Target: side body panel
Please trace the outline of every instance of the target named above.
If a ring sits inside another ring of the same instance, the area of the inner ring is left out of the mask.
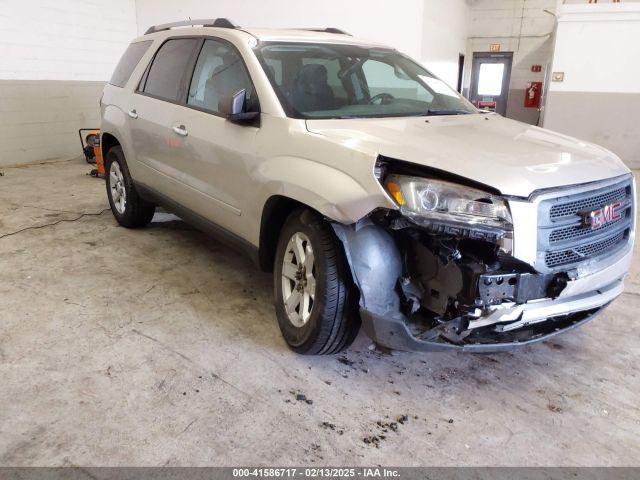
[[[134,180],[145,184],[164,193],[170,193],[170,179],[179,175],[176,163],[176,153],[182,147],[176,135],[172,133],[171,128],[177,106],[173,104],[153,98],[134,93],[129,98],[129,103],[127,112],[129,129],[136,166],[134,168]],[[128,111],[135,111],[136,119],[129,117]],[[130,157],[126,156],[129,164]]]
[[[242,236],[242,224],[255,221],[245,215],[247,193],[257,188],[257,180],[253,172],[262,159],[261,153],[256,150],[255,139],[259,129],[250,125],[239,125],[231,122],[220,116],[186,107],[176,106],[173,122],[174,126],[184,126],[188,132],[187,136],[175,136],[175,141],[178,145],[172,159],[179,174],[175,179],[181,190],[181,201],[186,207],[218,224],[229,231]]]

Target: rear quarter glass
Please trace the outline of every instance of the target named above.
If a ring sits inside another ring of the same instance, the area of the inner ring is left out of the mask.
[[[115,69],[109,83],[112,85],[119,87],[124,87],[129,79],[133,71],[153,42],[152,39],[148,41],[144,41],[132,43],[127,48]]]

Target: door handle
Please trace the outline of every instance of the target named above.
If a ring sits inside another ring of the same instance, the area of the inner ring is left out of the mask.
[[[176,125],[178,126],[173,126],[172,128],[175,133],[182,136],[187,136],[188,134],[188,132],[185,126],[183,125]]]
[[[133,109],[129,111],[128,114],[132,119],[136,119],[138,118],[138,114],[136,110],[134,109]]]

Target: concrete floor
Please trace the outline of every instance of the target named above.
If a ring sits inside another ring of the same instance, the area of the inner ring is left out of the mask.
[[[282,340],[273,314],[271,277],[254,269],[247,260],[178,221],[153,223],[149,228],[133,231],[118,227],[110,212],[45,226],[86,213],[97,214],[107,207],[103,181],[86,176],[89,166],[78,161],[5,170],[0,180],[0,465],[320,465],[637,465],[640,457],[640,380],[637,367],[640,358],[638,262],[628,280],[626,293],[595,321],[554,341],[503,355],[383,353],[369,350],[370,342],[362,334],[345,356],[308,358],[290,352]],[[392,422],[404,414],[409,419],[376,444],[362,440],[383,433],[377,422]],[[300,392],[311,402],[295,400]]]

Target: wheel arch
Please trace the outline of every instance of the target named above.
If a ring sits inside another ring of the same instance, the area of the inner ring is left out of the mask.
[[[262,188],[252,197],[256,205],[262,205],[262,209],[251,212],[261,219],[259,225],[252,233],[252,237],[259,247],[259,266],[265,271],[272,270],[280,231],[288,215],[297,208],[303,207],[332,222],[343,224],[353,224],[377,208],[384,206],[391,206],[388,199],[373,175],[373,164],[367,161],[355,162],[344,168],[300,157],[278,156],[267,160],[259,167],[262,177]]]
[[[267,273],[273,270],[274,263],[279,236],[284,224],[291,213],[302,208],[321,215],[317,210],[293,198],[282,195],[274,195],[267,199],[262,211],[260,226],[259,243],[259,254],[258,258],[260,268]]]
[[[108,132],[103,132],[101,138],[101,148],[104,161],[106,162],[108,153],[110,149],[111,149],[115,146],[121,146],[120,141],[112,134]]]

